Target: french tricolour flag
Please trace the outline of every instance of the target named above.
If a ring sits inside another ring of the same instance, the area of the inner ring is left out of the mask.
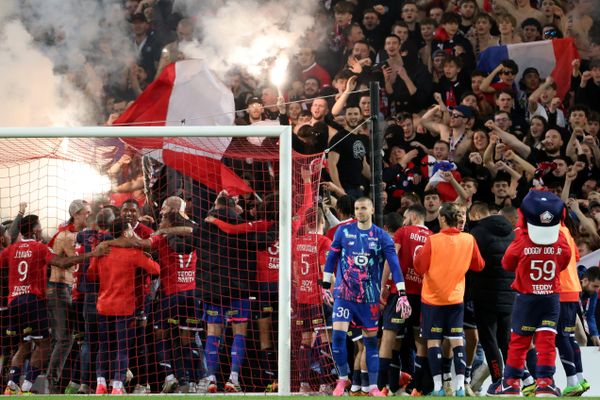
[[[489,73],[503,60],[508,59],[514,60],[519,66],[519,74],[516,81],[520,80],[523,70],[529,67],[533,67],[538,70],[542,79],[551,74],[557,85],[557,91],[559,96],[563,98],[570,88],[572,64],[573,59],[580,58],[572,38],[561,39],[549,40],[515,44],[494,46],[488,48],[480,54],[478,69],[482,70]]]
[[[233,125],[235,106],[232,92],[211,72],[206,64],[200,60],[185,60],[170,64],[164,69],[156,80],[152,82],[129,108],[115,121],[113,125],[166,126],[192,125],[197,126]],[[124,142],[135,148],[143,151],[164,164],[180,172],[197,180],[216,192],[226,188],[233,195],[252,192],[251,188],[237,175],[220,161],[231,142],[231,138],[211,138],[191,137],[187,138],[123,138]]]

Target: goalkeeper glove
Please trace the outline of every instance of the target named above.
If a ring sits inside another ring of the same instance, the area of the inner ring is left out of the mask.
[[[334,299],[332,294],[330,290],[328,289],[323,288],[322,291],[322,297],[324,304],[331,306],[333,305]]]
[[[406,295],[406,291],[402,290],[398,292],[399,296],[396,305],[396,312],[400,313],[400,317],[403,319],[407,319],[411,314],[412,310]]]

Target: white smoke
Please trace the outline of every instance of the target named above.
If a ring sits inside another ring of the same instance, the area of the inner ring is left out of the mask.
[[[104,85],[123,80],[124,70],[134,59],[133,45],[127,39],[129,33],[120,1],[111,0],[101,1],[60,0],[2,0],[0,11],[0,89],[3,94],[0,104],[0,123],[4,126],[72,126],[96,124],[99,110],[102,104]]]
[[[4,126],[61,126],[78,125],[88,120],[91,110],[90,105],[81,91],[76,89],[65,77],[54,74],[52,61],[39,50],[34,47],[32,37],[17,19],[1,25],[0,31],[0,91],[3,95],[0,99],[0,123]]]
[[[200,2],[193,0],[176,0],[175,9],[195,18],[196,26],[202,39],[199,46],[187,45],[181,50],[189,57],[202,59],[209,64],[210,68],[223,74],[232,66],[244,66],[254,75],[261,75],[271,66],[276,58],[285,55],[291,59],[306,32],[313,27],[315,10],[318,4],[317,0],[298,1],[294,0],[211,0]]]

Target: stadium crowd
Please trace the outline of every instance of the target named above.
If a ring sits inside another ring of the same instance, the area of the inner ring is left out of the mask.
[[[600,347],[596,310],[600,278],[599,267],[577,268],[578,259],[600,249],[600,22],[589,17],[593,0],[417,0],[320,1],[313,30],[307,32],[289,68],[283,91],[240,67],[225,73],[236,101],[236,125],[273,122],[293,126],[293,149],[302,155],[327,154],[319,187],[304,168],[297,190],[303,199],[295,215],[312,215],[316,229],[309,232],[294,226],[294,325],[302,332],[295,354],[299,392],[343,394],[347,382],[350,395],[424,394],[475,395],[489,374],[493,383],[489,394],[557,394],[550,372],[538,367],[536,350],[527,348],[527,365],[517,378],[506,374],[513,311],[519,288],[514,286],[515,273],[503,259],[527,215],[520,207],[531,189],[553,193],[566,208],[563,233],[572,258],[560,268],[560,321],[551,327],[567,378],[564,395],[579,396],[590,388],[581,366],[580,345]],[[245,169],[242,177],[258,196],[213,195],[211,207],[193,211],[197,199],[167,178],[159,212],[149,213],[145,196],[147,166],[140,155],[130,148],[105,171],[116,180],[111,204],[104,207],[74,199],[69,208],[70,218],[47,245],[42,244],[39,217],[26,214],[26,203],[5,229],[0,264],[4,272],[2,366],[8,366],[5,395],[30,392],[37,377],[44,374],[52,393],[125,393],[130,368],[136,373],[134,392],[241,392],[248,334],[255,319],[259,331],[255,352],[269,390],[276,390],[277,358],[272,334],[275,327],[278,258],[276,193],[268,183],[276,173],[268,163]],[[382,308],[381,330],[349,318],[332,305],[345,295],[317,287],[329,248],[336,249],[345,226],[370,220],[370,103],[368,83],[380,81],[379,101],[384,141],[383,188],[385,230],[393,240],[402,274],[391,261],[382,273],[395,279],[359,301]],[[171,63],[185,58],[181,44],[196,37],[193,19],[173,12],[171,0],[125,0],[123,10],[139,55],[123,83],[106,88],[101,119],[112,121]],[[555,77],[543,76],[532,66],[504,58],[490,72],[477,69],[484,51],[493,46],[565,39],[572,38],[580,53],[569,65],[569,87],[562,91]],[[439,235],[457,235],[474,257],[444,259],[449,253]],[[218,382],[224,372],[219,357],[223,332],[230,323],[232,333],[226,383]],[[438,306],[453,318],[450,332],[434,324]],[[163,384],[158,389],[145,370],[154,358]],[[341,366],[340,353],[353,365],[351,377],[332,389],[336,376],[348,378],[350,370]],[[250,300],[250,280],[256,279],[261,295]],[[320,377],[313,380],[312,360],[316,358]],[[251,275],[243,263],[251,259],[257,270]],[[339,350],[351,340],[352,357]],[[318,191],[319,207],[312,208],[313,191]],[[315,355],[316,343],[329,349]],[[406,314],[405,294],[413,314]],[[332,372],[332,357],[340,370]],[[375,369],[372,354],[380,356]],[[333,330],[325,329],[333,316]],[[306,271],[299,267],[310,258]],[[538,267],[541,276],[551,272]],[[432,268],[443,263],[445,271]]]

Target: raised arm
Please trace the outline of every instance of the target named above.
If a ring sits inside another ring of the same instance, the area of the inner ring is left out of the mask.
[[[340,115],[346,106],[348,98],[350,94],[354,90],[356,86],[357,76],[351,76],[347,81],[345,89],[343,93],[339,97],[333,106],[331,112],[335,116]]]
[[[429,109],[422,117],[420,122],[422,126],[428,130],[440,135],[440,139],[445,141],[449,140],[450,133],[449,129],[446,125],[432,121],[436,113],[441,110],[439,104]]]
[[[480,90],[486,93],[494,93],[495,89],[491,86],[493,80],[497,75],[504,67],[505,66],[501,63],[489,74],[485,77],[481,83],[480,88]]]
[[[56,256],[50,260],[50,264],[59,268],[67,269],[74,265],[84,262],[93,257],[99,257],[108,254],[111,250],[107,247],[97,246],[95,250],[91,252],[79,255],[71,256],[72,257]]]
[[[510,147],[520,155],[524,157],[528,157],[531,152],[531,148],[527,145],[519,140],[518,138],[511,134],[503,130],[496,125],[494,121],[488,120],[485,124],[486,128],[490,129],[494,133],[507,145]]]

